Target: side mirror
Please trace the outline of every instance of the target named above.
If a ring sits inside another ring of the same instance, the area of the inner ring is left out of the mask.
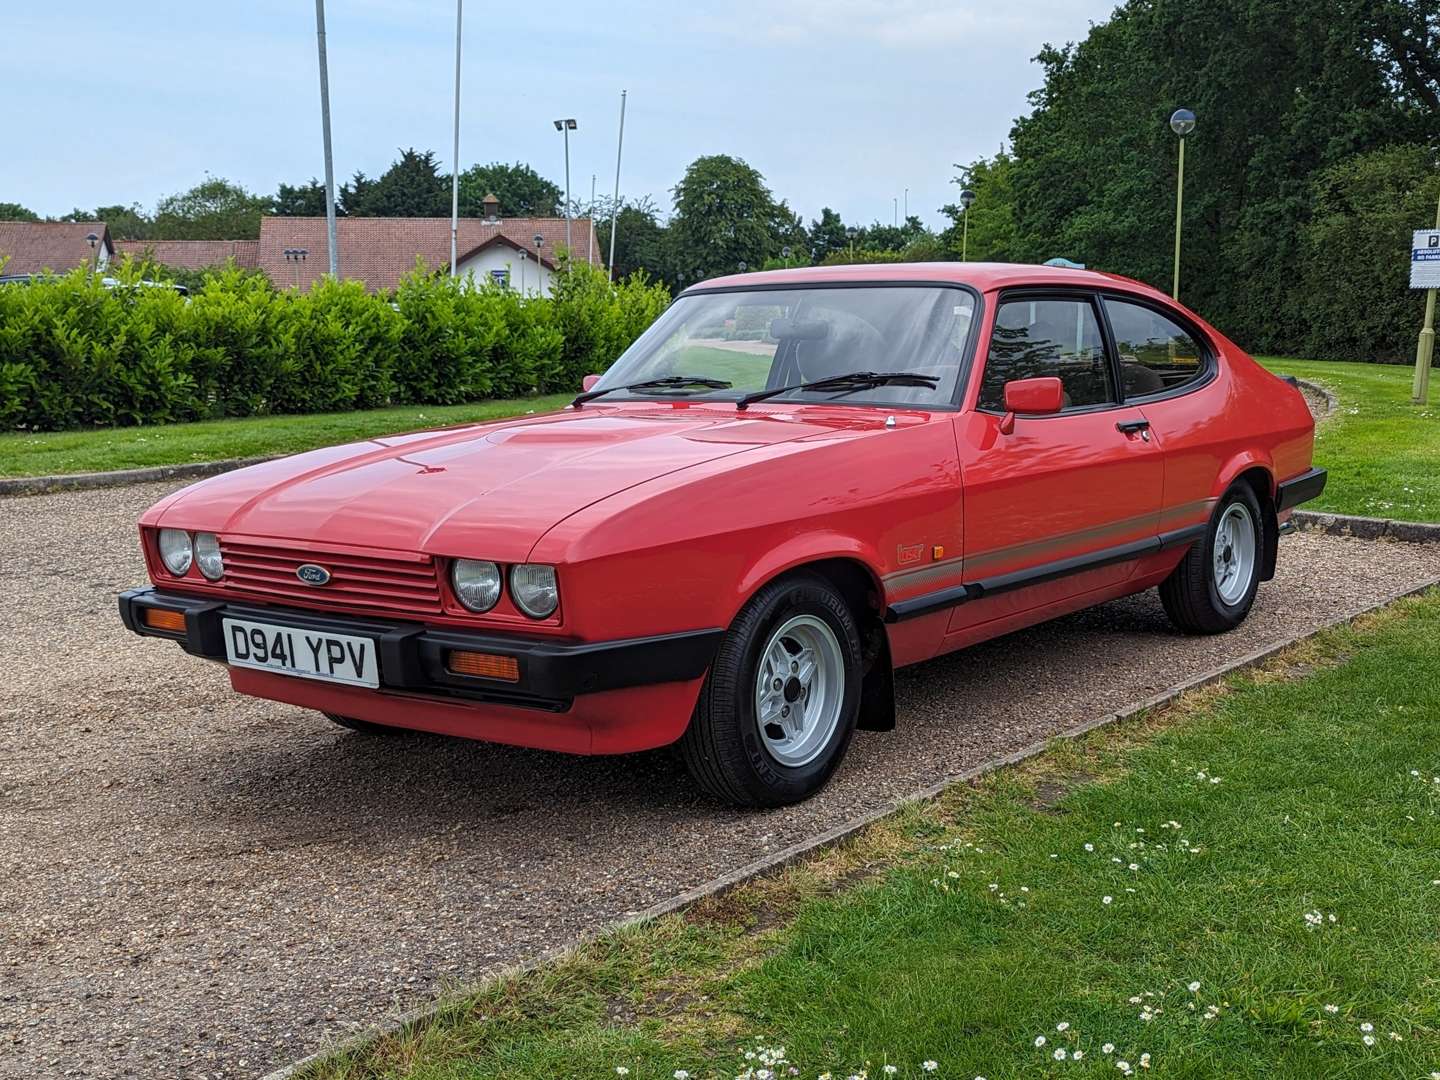
[[[585,375],[582,381],[582,391],[587,392],[593,389],[594,387],[602,377],[600,374]]]
[[[1016,415],[1047,415],[1057,413],[1064,407],[1064,392],[1061,380],[1056,377],[1038,377],[1028,379],[1012,380],[1006,383],[1003,390],[1006,413],[1000,424],[1000,432],[1007,435],[1013,432]]]

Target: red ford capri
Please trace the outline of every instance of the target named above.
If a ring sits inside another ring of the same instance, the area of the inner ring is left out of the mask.
[[[390,437],[312,452],[214,477],[167,496],[143,515],[140,534],[152,586],[119,597],[124,625],[226,665],[235,691],[318,710],[344,726],[378,734],[405,728],[583,754],[623,753],[677,743],[697,782],[722,800],[753,807],[790,803],[816,792],[837,768],[854,730],[894,727],[892,671],[1055,616],[1155,587],[1177,628],[1202,635],[1236,627],[1275,568],[1278,536],[1294,506],[1321,493],[1326,473],[1312,467],[1313,423],[1302,395],[1185,308],[1138,282],[1093,272],[1015,265],[937,264],[833,267],[719,278],[687,289],[642,337],[562,412]]]

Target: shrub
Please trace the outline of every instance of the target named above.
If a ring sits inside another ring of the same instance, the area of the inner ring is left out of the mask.
[[[1317,175],[1312,184],[1314,215],[1300,235],[1302,247],[1301,284],[1292,307],[1300,314],[1303,337],[1286,351],[1322,359],[1344,359],[1407,363],[1413,361],[1416,337],[1422,323],[1423,292],[1409,289],[1408,255],[1413,232],[1434,222],[1440,185],[1435,154],[1424,147],[1403,145],[1354,156]]]
[[[0,286],[0,428],[40,430],[377,407],[393,403],[444,404],[578,388],[583,374],[602,371],[666,308],[669,292],[639,276],[613,285],[590,266],[577,266],[557,277],[555,297],[526,299],[491,281],[459,282],[417,266],[391,295],[368,294],[359,282],[323,280],[306,293],[275,290],[266,278],[230,267],[209,272],[190,297],[142,283],[148,267],[128,262],[111,271],[120,284],[110,289],[84,270],[27,285]]]
[[[650,284],[642,270],[616,285],[609,283],[604,272],[587,264],[572,264],[554,280],[554,308],[557,327],[564,342],[559,369],[548,374],[551,381],[541,388],[552,390],[577,384],[587,374],[603,372],[616,357],[665,310],[670,298],[668,291],[662,284]]]

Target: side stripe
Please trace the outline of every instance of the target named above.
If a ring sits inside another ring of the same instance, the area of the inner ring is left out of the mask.
[[[1074,574],[1136,559],[1168,548],[1190,545],[1205,535],[1208,523],[1197,523],[1152,537],[1034,566],[1026,569],[949,587],[890,604],[886,610],[885,622],[892,623],[928,614],[981,598],[1048,582]]]

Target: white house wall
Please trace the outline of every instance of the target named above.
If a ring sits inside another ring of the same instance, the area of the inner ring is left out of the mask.
[[[540,296],[550,296],[551,271],[546,267],[538,266],[539,278],[537,282],[537,264],[533,257],[523,260],[523,266],[518,252],[511,248],[497,244],[482,251],[470,258],[460,261],[459,271],[462,278],[472,274],[477,281],[489,279],[496,271],[509,271],[509,286],[518,291],[523,287],[526,295],[535,295],[538,287]]]

